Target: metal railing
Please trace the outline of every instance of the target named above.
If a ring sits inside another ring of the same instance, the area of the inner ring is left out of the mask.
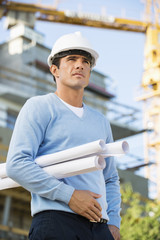
[[[0,225],[0,240],[26,240],[28,239],[28,231],[26,230],[22,230],[24,229],[17,228],[10,226]]]

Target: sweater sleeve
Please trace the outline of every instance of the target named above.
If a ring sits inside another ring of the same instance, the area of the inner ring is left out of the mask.
[[[42,197],[52,200],[56,200],[61,201],[67,204],[69,202],[74,190],[74,188],[64,183],[49,175],[40,167],[34,161],[36,157],[39,147],[43,140],[47,126],[51,118],[49,111],[46,114],[46,108],[44,112],[46,105],[43,107],[44,104],[40,104],[40,100],[35,98],[32,99],[28,100],[21,110],[17,119],[10,143],[7,159],[6,165],[7,175],[26,189],[31,192],[39,195]]]
[[[106,159],[106,167],[104,170],[104,175],[106,187],[106,195],[108,206],[107,213],[109,217],[109,221],[108,224],[113,225],[114,225],[119,228],[120,228],[121,216],[120,218],[121,204],[121,198],[120,189],[119,178],[114,157],[109,157],[107,158]],[[107,139],[106,143],[113,142],[112,134],[110,125],[111,124],[107,123]]]

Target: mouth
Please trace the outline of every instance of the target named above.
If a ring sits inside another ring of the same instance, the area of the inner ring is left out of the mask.
[[[85,76],[81,73],[77,72],[78,73],[74,73],[73,76],[82,77],[83,77]]]

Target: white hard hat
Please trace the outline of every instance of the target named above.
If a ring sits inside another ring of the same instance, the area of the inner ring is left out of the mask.
[[[99,56],[98,53],[94,50],[93,49],[91,45],[87,39],[82,36],[81,32],[76,32],[70,34],[64,35],[57,40],[54,45],[52,49],[51,53],[48,58],[47,62],[48,62],[49,67],[51,67],[53,59],[54,59],[55,55],[61,52],[67,51],[70,50],[81,50],[90,53],[93,61],[92,62],[92,66],[90,67],[94,67],[96,64],[96,60],[97,60]]]

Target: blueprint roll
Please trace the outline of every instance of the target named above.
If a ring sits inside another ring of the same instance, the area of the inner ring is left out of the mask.
[[[106,163],[103,157],[99,156],[90,156],[92,157],[88,157],[74,160],[57,164],[46,167],[43,168],[44,171],[48,173],[48,174],[57,178],[58,179],[69,177],[73,176],[90,172],[104,169],[106,165]],[[8,177],[4,178],[1,178],[0,181],[0,190],[4,190],[5,189],[19,187],[20,185]]]
[[[99,140],[85,144],[75,147],[71,148],[58,152],[51,154],[43,155],[35,159],[37,164],[41,166],[42,167],[47,166],[58,163],[67,161],[84,157],[89,156],[91,156],[95,154],[99,154],[105,150],[105,144],[104,140],[99,139],[101,140]]]
[[[93,171],[105,169],[106,163],[103,157],[99,156],[90,156],[92,157],[81,158],[83,159],[78,159],[70,161],[57,164],[46,167],[44,169],[47,173],[59,179],[77,175],[82,174]]]
[[[3,190],[13,188],[20,187],[20,185],[16,182],[15,181],[8,177],[1,179],[0,180],[0,190]]]
[[[5,178],[7,176],[6,171],[6,163],[0,163],[0,178]]]
[[[51,154],[42,155],[42,156],[36,158],[35,160],[37,164],[41,167],[44,167],[58,163],[80,158],[96,154],[100,154],[101,152],[105,150],[105,144],[104,140],[100,140],[102,139],[96,141],[81,145],[76,147],[61,151]],[[1,165],[0,163],[0,178],[2,178],[7,177],[6,168],[6,163],[2,163]]]
[[[125,141],[120,141],[107,144],[102,140],[98,140],[98,141],[93,142],[82,145],[62,151],[51,154],[43,155],[35,159],[36,163],[41,167],[52,166],[53,164],[56,165],[67,161],[71,161],[76,160],[80,158],[84,158],[92,156],[104,156],[102,157],[116,156],[118,157],[128,153],[129,149],[129,144]],[[6,170],[6,163],[1,163],[0,166],[0,178],[4,178],[7,177]]]
[[[116,156],[118,157],[128,153],[129,151],[129,144],[125,141],[116,141],[118,142],[108,143],[110,144],[105,144],[105,150],[101,154],[103,157]]]

